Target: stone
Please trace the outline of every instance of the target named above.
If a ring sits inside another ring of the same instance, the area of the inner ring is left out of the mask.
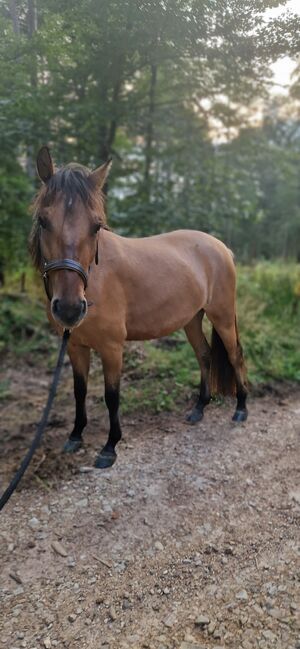
[[[187,642],[184,640],[179,647],[179,649],[206,649],[206,647],[202,644],[197,643],[199,642]]]
[[[300,504],[300,489],[296,490],[294,490],[290,492],[289,496],[291,500],[292,500],[298,504]]]
[[[68,553],[61,543],[59,541],[55,541],[51,543],[51,545],[52,549],[59,555],[63,557],[67,557],[68,555]]]
[[[72,613],[74,614],[69,614],[68,617],[68,621],[72,623],[74,623],[76,619],[77,615],[76,617],[76,614]]]
[[[165,626],[169,628],[173,627],[176,622],[176,616],[175,612],[172,612],[166,616],[163,621],[163,623]]]
[[[242,590],[236,594],[236,599],[240,600],[241,601],[247,601],[248,599],[248,595],[246,590]]]
[[[160,541],[156,541],[154,545],[155,549],[159,550],[157,551],[162,551],[164,550],[164,546],[163,545]]]
[[[49,636],[48,636],[44,638],[43,642],[45,649],[51,649],[52,645],[51,640]]]
[[[109,614],[112,621],[115,621],[117,618],[117,614],[115,609],[114,606],[111,606],[109,610]]]
[[[243,640],[242,645],[241,644],[242,649],[253,649],[253,644],[247,640]]]
[[[272,641],[270,642],[274,642],[277,640],[277,636],[271,631],[269,630],[264,630],[262,634],[265,640]]]
[[[209,635],[213,635],[214,632],[216,627],[216,622],[212,621],[211,621],[208,626],[207,629]]]
[[[28,522],[29,527],[33,530],[35,530],[39,528],[40,524],[40,522],[38,518],[34,517],[32,517]]]
[[[23,583],[21,578],[17,571],[11,571],[10,570],[9,575],[16,583],[21,584]]]
[[[270,608],[268,612],[270,616],[277,620],[281,621],[285,618],[286,614],[285,611],[283,611],[278,608]]]
[[[210,622],[210,620],[207,616],[203,615],[199,615],[195,620],[195,622],[194,622],[196,626],[203,627],[208,626]]]
[[[83,499],[78,500],[76,504],[77,504],[78,507],[83,508],[87,507],[88,505],[88,500],[87,498],[83,498]]]

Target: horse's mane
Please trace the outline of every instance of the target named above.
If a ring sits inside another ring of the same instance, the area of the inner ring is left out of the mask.
[[[105,205],[105,198],[103,192],[96,187],[91,178],[89,169],[82,165],[75,163],[71,163],[57,170],[46,183],[41,188],[33,202],[31,208],[33,215],[33,223],[31,233],[29,239],[29,250],[36,268],[41,269],[42,258],[40,247],[40,232],[39,215],[42,208],[51,205],[58,193],[62,194],[64,198],[65,210],[70,212],[70,208],[77,198],[79,197],[84,205],[90,207],[96,213],[102,228],[109,229],[106,222]]]

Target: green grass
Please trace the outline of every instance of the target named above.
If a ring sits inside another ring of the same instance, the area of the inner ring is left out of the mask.
[[[190,397],[192,392],[196,390],[199,383],[199,368],[193,352],[185,337],[184,333],[178,331],[171,339],[174,343],[172,347],[152,341],[144,343],[144,354],[135,354],[134,347],[129,347],[125,354],[122,407],[123,412],[130,412],[141,407],[148,408],[157,413],[166,410],[174,410],[178,404]],[[129,358],[131,363],[135,362],[135,372],[128,370]]]
[[[3,357],[9,354],[17,358],[25,358],[35,363],[40,362],[41,356],[46,357],[56,349],[57,345],[55,336],[51,331],[47,318],[45,310],[45,305],[41,286],[37,284],[34,276],[29,270],[26,282],[26,292],[21,293],[20,288],[19,276],[15,275],[9,280],[9,292],[6,288],[2,288],[0,292],[0,354]]]
[[[256,384],[271,379],[291,380],[300,381],[300,264],[259,263],[254,267],[244,267],[238,268],[238,303],[239,325],[249,372],[250,380]]]
[[[300,381],[300,266],[295,264],[271,263],[259,263],[254,267],[238,267],[238,318],[241,340],[243,345],[251,384],[259,384],[274,380],[285,380]],[[199,372],[197,362],[190,346],[186,341],[184,332],[177,332],[163,343],[155,341],[130,345],[126,348],[122,386],[122,411],[128,413],[143,409],[159,412],[165,410],[176,410],[196,392],[199,384]],[[57,338],[50,331],[40,290],[36,286],[33,278],[29,281],[28,294],[1,291],[0,312],[0,352],[18,358],[23,357],[40,366],[53,366],[58,346]],[[8,395],[9,387],[4,380],[0,385],[0,399]],[[18,280],[14,279],[14,291],[18,289]]]

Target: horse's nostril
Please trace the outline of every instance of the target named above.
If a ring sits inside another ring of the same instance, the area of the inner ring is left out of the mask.
[[[82,300],[82,313],[84,316],[87,310],[87,304],[86,300]]]
[[[58,315],[59,309],[59,299],[54,299],[52,303],[52,310],[53,314]]]

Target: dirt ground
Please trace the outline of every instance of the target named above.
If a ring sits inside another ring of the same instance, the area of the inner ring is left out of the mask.
[[[208,406],[203,422],[193,427],[184,424],[184,412],[152,416],[143,413],[123,418],[124,439],[119,445],[117,462],[110,470],[93,470],[94,455],[106,438],[107,419],[100,393],[97,371],[93,371],[88,403],[89,424],[86,430],[84,449],[72,457],[61,455],[61,449],[73,421],[71,375],[68,367],[44,441],[20,487],[0,516],[0,549],[1,563],[0,646],[9,649],[69,648],[74,649],[228,649],[300,649],[299,528],[300,498],[299,464],[300,390],[273,392],[249,399],[249,420],[244,424],[232,424],[233,403]],[[31,367],[11,365],[4,370],[10,385],[8,397],[0,402],[0,486],[1,492],[16,468],[33,434],[46,397],[49,375]]]

